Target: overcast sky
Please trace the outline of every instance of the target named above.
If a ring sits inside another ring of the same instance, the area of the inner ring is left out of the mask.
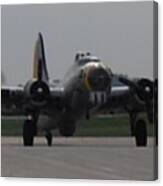
[[[114,73],[120,73],[127,74],[131,77],[144,77],[153,78],[153,4],[150,0],[149,2],[122,2],[86,4],[61,4],[39,5],[10,5],[2,6],[1,16],[2,24],[2,36],[1,34],[2,42],[2,62],[1,66],[7,80],[7,85],[12,85],[23,84],[32,77],[32,72],[33,50],[38,31],[43,33],[47,63],[50,78],[63,78],[64,75],[69,66],[73,63],[76,52],[80,50],[89,51],[100,58],[104,63],[109,65]]]

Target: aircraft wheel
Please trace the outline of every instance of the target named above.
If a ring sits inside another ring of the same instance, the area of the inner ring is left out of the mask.
[[[67,137],[73,136],[74,133],[76,128],[75,125],[76,124],[67,125],[69,124],[65,125],[61,125],[59,128],[59,131],[62,136]]]
[[[52,146],[52,134],[49,132],[47,132],[45,136],[46,137],[48,146]]]
[[[136,146],[147,146],[147,129],[146,122],[142,119],[140,119],[136,121],[135,128],[135,132]]]
[[[23,138],[24,146],[33,146],[34,137],[35,131],[35,127],[33,123],[31,122],[33,121],[25,120],[23,127]]]

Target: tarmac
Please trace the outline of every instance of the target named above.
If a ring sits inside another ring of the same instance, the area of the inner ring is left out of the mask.
[[[156,179],[156,172],[157,166],[155,161],[157,149],[153,147],[153,138],[148,138],[148,147],[136,147],[134,138],[127,137],[87,138],[62,138],[58,137],[53,139],[53,146],[49,148],[46,144],[46,140],[42,137],[37,137],[35,140],[35,146],[31,147],[24,147],[22,141],[22,137],[1,137],[1,173],[3,177],[21,177],[44,178],[86,179],[123,180],[152,180]]]

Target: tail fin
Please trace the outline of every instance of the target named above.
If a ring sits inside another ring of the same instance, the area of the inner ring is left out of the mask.
[[[34,57],[33,66],[34,64],[33,69],[33,78],[39,80],[41,80],[47,83],[49,78],[48,75],[48,73],[46,65],[46,61],[45,57],[44,48],[43,38],[41,33],[39,33],[38,36],[34,50]]]

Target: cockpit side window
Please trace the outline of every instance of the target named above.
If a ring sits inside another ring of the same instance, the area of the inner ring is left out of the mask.
[[[98,57],[93,56],[92,57],[90,53],[83,54],[85,53],[77,53],[75,57],[75,63],[78,65],[83,65],[89,62],[97,62],[97,63],[101,61],[97,58]]]
[[[85,57],[83,58],[79,60],[78,59],[78,64],[81,65],[85,64],[89,62],[97,62],[97,63],[101,61],[97,58],[93,57]]]

